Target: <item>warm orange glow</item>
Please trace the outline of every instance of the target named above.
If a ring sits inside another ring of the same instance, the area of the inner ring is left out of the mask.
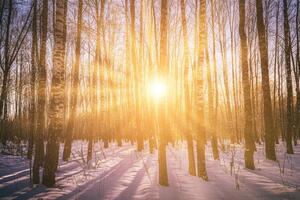
[[[149,87],[151,97],[155,100],[159,100],[165,96],[166,96],[167,90],[167,86],[165,82],[164,81],[157,78],[155,79],[154,80],[150,82]]]

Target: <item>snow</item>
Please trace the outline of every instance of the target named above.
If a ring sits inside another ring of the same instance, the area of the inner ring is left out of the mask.
[[[210,145],[207,145],[206,162],[209,181],[204,181],[197,177],[189,176],[188,171],[187,151],[184,143],[180,143],[173,146],[169,145],[167,151],[168,175],[170,186],[166,188],[158,185],[158,171],[157,152],[150,154],[147,149],[142,152],[137,152],[135,147],[126,142],[121,148],[112,143],[108,149],[103,149],[100,142],[96,144],[92,163],[86,164],[81,157],[86,156],[87,142],[77,141],[73,143],[73,151],[70,161],[66,162],[60,161],[57,176],[57,184],[55,188],[47,188],[42,185],[29,185],[29,161],[21,156],[0,155],[0,199],[81,199],[85,200],[92,199],[117,199],[121,200],[138,199],[207,199],[300,199],[300,146],[295,146],[295,155],[285,154],[285,147],[282,143],[276,146],[277,155],[279,162],[265,160],[263,145],[258,145],[255,155],[256,170],[248,170],[243,167],[243,146],[226,144],[224,151],[220,151],[220,160],[214,162]]]

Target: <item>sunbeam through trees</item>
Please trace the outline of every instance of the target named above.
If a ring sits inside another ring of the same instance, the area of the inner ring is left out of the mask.
[[[138,199],[300,199],[300,149],[298,145],[300,134],[300,79],[299,0],[47,0],[0,0],[0,199]]]

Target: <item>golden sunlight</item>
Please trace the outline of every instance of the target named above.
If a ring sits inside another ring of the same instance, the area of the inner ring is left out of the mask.
[[[100,200],[111,199],[132,200],[154,199],[159,200],[188,199],[194,200],[207,199],[215,200],[254,199],[300,199],[300,0],[5,0],[0,1],[0,199],[59,199]]]
[[[167,86],[165,82],[157,78],[152,81],[151,81],[149,85],[149,89],[151,97],[155,99],[156,100],[158,100],[165,96],[166,96],[167,90]]]

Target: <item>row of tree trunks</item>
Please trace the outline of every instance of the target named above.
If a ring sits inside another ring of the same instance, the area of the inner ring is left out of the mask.
[[[3,74],[2,85],[0,99],[0,114],[1,122],[0,126],[1,130],[1,140],[3,144],[6,144],[7,138],[6,126],[7,112],[5,112],[6,103],[7,99],[9,74],[10,74],[10,51],[9,53],[10,45],[10,35],[11,31],[10,31],[12,16],[13,4],[12,0],[10,0],[8,4],[8,9],[7,20],[5,37],[4,46],[4,68],[2,68]]]
[[[74,127],[76,115],[76,111],[80,86],[79,81],[79,69],[80,63],[81,41],[82,19],[83,1],[79,0],[78,3],[77,28],[77,32],[75,48],[75,61],[74,65],[72,69],[73,71],[72,75],[73,81],[71,85],[71,95],[70,110],[70,114],[66,129],[65,140],[65,142],[63,154],[63,160],[66,161],[70,158],[71,150],[73,138]]]
[[[1,4],[1,8],[2,12],[5,8],[5,4],[7,7],[6,24],[3,26],[2,24],[0,30],[2,31],[4,27],[6,28],[3,34],[4,40],[3,49],[1,56],[2,61],[0,64],[2,72],[2,84],[0,98],[0,114],[1,122],[0,120],[1,136],[1,140],[4,145],[6,142],[8,135],[6,128],[8,124],[8,98],[10,82],[10,73],[13,65],[18,55],[32,24],[31,16],[34,6],[33,2],[31,6],[27,15],[24,19],[24,21],[20,29],[16,34],[13,30],[12,26],[15,18],[14,8],[15,9],[13,0],[9,0],[8,2],[4,1]],[[3,17],[3,13],[1,13],[0,18],[0,23],[2,23]],[[2,44],[3,39],[1,34],[0,41]]]
[[[139,45],[136,35],[136,0],[131,0],[128,10],[128,0],[125,1],[126,31],[126,73],[120,86],[113,85],[118,81],[117,69],[120,63],[115,64],[115,30],[109,22],[104,25],[109,31],[105,30],[103,23],[106,12],[113,12],[112,8],[105,9],[105,0],[96,0],[97,36],[94,67],[88,67],[94,69],[93,77],[88,77],[93,89],[89,92],[89,102],[84,105],[85,114],[91,109],[91,130],[84,139],[88,139],[87,162],[91,161],[94,139],[103,139],[105,149],[111,141],[116,139],[120,146],[123,138],[136,142],[138,151],[143,151],[144,141],[149,139],[151,153],[155,144],[155,138],[150,135],[156,130],[145,130],[148,115],[153,117],[150,106],[142,107],[144,80],[147,80],[147,69],[152,78],[157,63],[158,69],[157,74],[160,79],[169,83],[169,78],[175,74],[176,82],[183,90],[176,90],[176,103],[170,103],[168,95],[157,105],[158,128],[159,139],[159,180],[161,185],[168,185],[166,150],[168,143],[175,141],[177,134],[170,134],[174,125],[173,119],[184,119],[184,136],[187,142],[189,165],[189,173],[208,180],[205,164],[206,133],[210,136],[214,159],[219,159],[218,142],[224,143],[228,131],[232,143],[241,142],[243,138],[238,135],[241,129],[237,124],[240,110],[244,111],[244,118],[245,160],[246,168],[255,169],[253,155],[255,148],[255,142],[265,141],[266,159],[276,160],[275,149],[275,141],[277,137],[274,121],[280,122],[282,137],[287,143],[287,153],[293,153],[292,140],[296,145],[299,133],[299,115],[300,103],[299,80],[299,43],[298,22],[299,2],[297,1],[296,22],[296,32],[290,26],[289,19],[290,11],[287,0],[283,0],[284,47],[280,54],[279,20],[280,4],[277,4],[275,53],[273,102],[271,102],[270,76],[269,72],[272,62],[269,58],[268,41],[269,5],[263,6],[263,0],[256,0],[256,4],[250,5],[248,13],[256,12],[256,16],[247,16],[245,1],[239,0],[239,29],[241,53],[242,89],[241,89],[235,55],[234,21],[230,16],[232,62],[233,96],[236,125],[236,131],[233,135],[233,107],[231,103],[227,54],[227,35],[226,2],[210,1],[210,24],[206,18],[207,6],[205,0],[196,0],[194,66],[189,54],[188,21],[186,14],[186,0],[177,1],[181,12],[182,36],[178,34],[175,38],[183,39],[183,65],[178,64],[181,58],[174,55],[180,55],[180,43],[174,45],[177,52],[172,49],[173,32],[168,32],[168,28],[173,26],[168,19],[174,13],[169,14],[170,6],[167,0],[161,0],[160,36],[156,37],[155,4],[153,0],[148,2],[151,6],[151,13],[144,12],[144,1],[140,0]],[[6,14],[0,13],[0,22],[4,41],[1,48],[2,88],[0,98],[1,132],[1,141],[5,144],[7,137],[16,136],[19,142],[25,137],[29,145],[27,157],[31,160],[34,153],[33,176],[33,183],[40,183],[39,171],[44,165],[43,183],[48,186],[54,186],[58,160],[59,142],[61,142],[67,103],[66,98],[66,34],[67,0],[54,2],[53,22],[54,32],[53,73],[50,94],[47,93],[46,55],[48,24],[48,0],[39,1],[32,0],[32,8],[20,34],[21,39],[27,30],[32,29],[31,42],[30,70],[24,69],[26,52],[23,48],[20,55],[14,51],[14,39],[18,34],[13,33],[15,17],[15,1],[0,1],[0,11],[6,10]],[[83,0],[78,0],[77,26],[75,44],[75,60],[71,74],[72,83],[71,90],[70,111],[66,129],[63,160],[67,161],[70,157],[75,121],[81,113],[77,113],[82,88],[86,88],[86,78],[80,79],[80,71],[81,41],[81,29],[83,21]],[[118,99],[115,89],[121,92],[126,86],[127,102],[125,108],[118,108],[122,94]],[[17,122],[18,130],[17,134],[9,134],[10,117],[11,112]],[[24,134],[21,128],[25,126],[22,122],[27,117],[30,121],[29,135]],[[144,18],[149,13],[151,20],[151,32],[144,28]],[[223,73],[218,72],[217,60],[219,56],[215,51],[219,48],[221,55]],[[185,111],[184,116],[177,113],[175,117],[167,113],[174,110],[174,105]],[[123,137],[122,125],[134,132],[134,136]],[[221,122],[225,121],[226,133],[215,126],[214,121]],[[208,40],[207,23],[212,25],[212,44]],[[143,49],[148,38],[143,38],[149,31],[151,47]],[[26,81],[30,87],[26,98],[23,92]],[[9,80],[13,77],[16,93],[10,92],[12,85]],[[208,118],[204,118],[206,94],[207,98]],[[44,159],[44,141],[47,141],[47,151]],[[50,108],[48,113],[46,102],[50,96]],[[189,80],[189,71],[193,71],[193,81]],[[194,140],[196,143],[197,161],[194,154]],[[296,33],[296,47],[291,37]],[[117,124],[120,119],[129,116],[127,120]],[[143,59],[149,49],[149,60]],[[204,88],[205,78],[206,76],[208,93]],[[29,77],[23,76],[24,72],[30,72]],[[42,4],[40,17],[38,4]],[[16,74],[11,73],[12,66],[16,70]],[[264,119],[261,124],[256,115]],[[9,102],[14,97],[15,106]],[[220,43],[216,44],[215,32]],[[239,100],[240,96],[243,89],[243,100]],[[224,93],[221,89],[219,96],[219,89],[224,85]],[[82,121],[85,127],[90,122]],[[286,90],[282,81],[285,77]],[[17,43],[18,49],[21,45],[21,40]],[[220,119],[223,115],[227,116],[225,120]],[[109,17],[116,21],[112,13]],[[296,90],[296,103],[293,97]],[[1,19],[5,16],[5,25]],[[104,43],[102,52],[101,39]],[[264,97],[259,97],[261,90]],[[193,105],[197,111],[193,113]],[[262,107],[263,115],[259,115]],[[247,19],[253,20],[246,24]],[[152,56],[156,58],[152,62]],[[282,73],[284,66],[286,71]],[[119,116],[114,115],[121,112]]]

